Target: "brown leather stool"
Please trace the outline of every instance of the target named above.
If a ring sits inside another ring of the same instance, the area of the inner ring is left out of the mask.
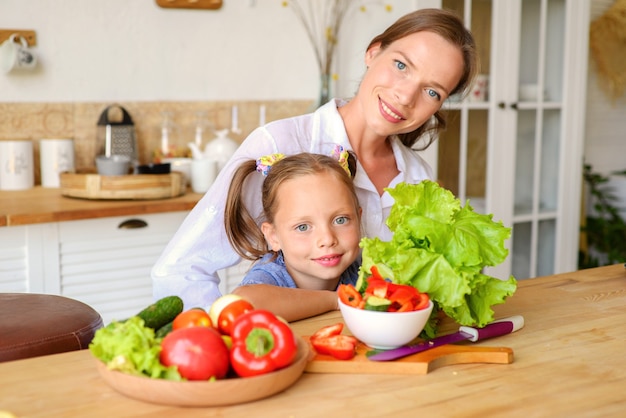
[[[70,298],[55,295],[24,293],[0,293],[0,362],[84,349],[88,347],[97,329],[104,325],[100,314],[86,304]]]

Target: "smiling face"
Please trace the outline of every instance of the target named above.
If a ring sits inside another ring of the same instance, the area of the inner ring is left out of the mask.
[[[425,123],[442,105],[445,100],[458,84],[462,76],[464,61],[460,49],[439,35],[429,31],[421,31],[406,36],[393,42],[386,49],[381,49],[379,43],[372,46],[366,53],[365,60],[368,69],[361,83],[357,97],[367,122],[372,130],[378,135],[384,137],[394,134],[405,133],[413,131]]]
[[[360,210],[347,186],[334,175],[325,172],[297,177],[283,182],[278,188],[278,207],[272,223],[262,223],[262,230],[273,251],[282,250],[287,269],[299,288],[331,290],[335,289],[340,276],[354,261],[359,253],[360,227]]]

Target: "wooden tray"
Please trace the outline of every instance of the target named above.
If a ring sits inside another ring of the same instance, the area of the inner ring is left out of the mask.
[[[93,173],[60,173],[60,180],[61,194],[65,196],[88,199],[129,200],[138,200],[161,199],[179,196],[185,193],[184,177],[182,173],[174,171],[168,174],[148,174],[113,176],[103,176]]]
[[[374,374],[411,374],[424,375],[437,368],[457,364],[479,363],[508,364],[513,362],[513,349],[506,347],[487,347],[481,346],[448,344],[392,361],[372,361],[366,358],[366,353],[372,349],[360,342],[357,346],[357,355],[349,361],[335,359],[331,356],[317,354],[311,346],[311,352],[316,354],[306,367],[305,372],[314,373]]]

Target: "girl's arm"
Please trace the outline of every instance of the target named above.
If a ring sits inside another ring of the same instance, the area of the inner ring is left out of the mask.
[[[231,292],[248,300],[255,308],[268,310],[290,322],[318,315],[330,311],[338,309],[338,297],[336,291],[322,290],[314,290],[282,287],[265,284],[252,284],[238,287]]]

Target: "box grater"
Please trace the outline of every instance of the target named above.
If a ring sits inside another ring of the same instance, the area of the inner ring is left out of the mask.
[[[97,138],[98,142],[97,149],[98,155],[125,155],[130,157],[134,166],[138,166],[138,152],[134,125],[130,114],[122,107],[118,105],[111,105],[104,110],[101,114],[98,123],[98,131]]]

